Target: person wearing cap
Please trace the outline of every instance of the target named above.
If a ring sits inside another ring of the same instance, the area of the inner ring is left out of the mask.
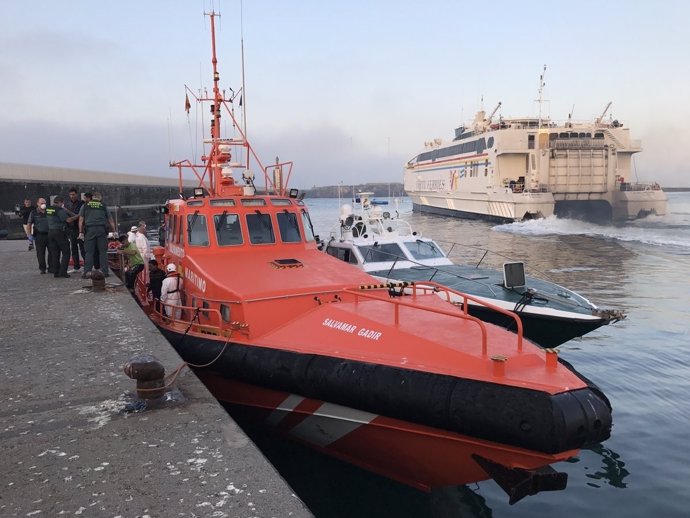
[[[148,238],[146,230],[146,224],[142,220],[139,224],[135,242],[140,254],[144,260],[149,260],[152,258],[151,253],[151,247]]]
[[[128,241],[131,243],[136,243],[136,234],[138,230],[138,226],[132,226],[128,232],[127,235]]]
[[[114,222],[108,213],[107,208],[102,202],[102,197],[100,193],[94,191],[92,201],[85,203],[82,207],[79,214],[79,229],[80,233],[78,237],[84,240],[86,256],[82,278],[87,278],[90,274],[95,262],[95,255],[98,254],[99,260],[99,267],[105,278],[109,276],[109,272],[107,256],[106,228],[109,226],[111,230],[115,230]]]
[[[125,235],[119,238],[121,246],[117,253],[119,253],[126,257],[128,267],[125,273],[125,282],[128,289],[133,290],[135,285],[137,275],[144,267],[143,260],[135,244],[129,242],[127,236]]]
[[[181,306],[181,291],[184,285],[183,280],[180,276],[174,263],[169,263],[166,267],[166,276],[162,283],[160,300],[165,304],[165,313],[168,317],[172,317],[176,319],[180,319],[182,314],[182,308],[174,308],[171,306]]]

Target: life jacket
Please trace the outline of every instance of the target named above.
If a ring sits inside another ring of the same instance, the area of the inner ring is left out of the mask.
[[[179,273],[171,273],[166,276],[170,277],[174,276],[177,277],[176,289],[168,291],[168,294],[177,293],[179,293],[180,289],[180,277]]]

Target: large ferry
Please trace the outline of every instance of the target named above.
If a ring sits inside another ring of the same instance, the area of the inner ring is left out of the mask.
[[[262,167],[231,100],[220,90],[215,41],[215,14],[211,12],[213,94],[195,100],[211,104],[211,129],[202,163],[174,162],[180,173],[191,168],[200,182],[192,195],[168,201],[163,210],[166,228],[165,245],[153,251],[170,276],[180,275],[175,297],[158,303],[148,297],[145,272],[137,280],[134,294],[152,321],[219,400],[241,408],[265,424],[323,452],[420,489],[468,483],[493,478],[510,494],[511,503],[541,490],[565,488],[566,475],[555,472],[549,465],[573,457],[583,445],[608,439],[611,427],[611,406],[603,392],[559,358],[556,350],[544,350],[523,338],[521,320],[505,311],[515,322],[517,335],[482,321],[448,302],[451,291],[435,283],[419,283],[408,296],[393,297],[369,275],[319,251],[307,208],[296,191],[286,187],[293,166],[289,161]],[[263,172],[264,190],[256,188],[249,160]],[[221,137],[221,126],[236,130],[232,137]],[[230,119],[225,127],[220,122],[222,114]],[[241,183],[233,175],[241,171]]]
[[[657,183],[640,183],[633,180],[632,155],[642,150],[641,141],[632,139],[629,130],[616,120],[604,121],[610,102],[600,117],[588,122],[555,122],[546,117],[522,118],[494,118],[501,107],[500,101],[490,115],[480,109],[471,124],[456,127],[454,138],[448,143],[439,138],[425,143],[425,149],[405,164],[404,187],[416,210],[452,216],[510,222],[553,215],[581,217],[602,221],[626,221],[654,214],[663,216],[666,212],[667,197]],[[541,75],[539,102],[541,107],[544,81]]]

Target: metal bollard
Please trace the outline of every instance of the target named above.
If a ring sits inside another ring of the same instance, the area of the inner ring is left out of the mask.
[[[105,278],[102,272],[98,270],[91,271],[91,278],[93,287],[93,291],[105,291]]]
[[[129,377],[137,381],[137,397],[144,399],[155,399],[164,395],[165,391],[164,386],[165,368],[159,360],[150,354],[132,356],[124,367],[124,373]]]

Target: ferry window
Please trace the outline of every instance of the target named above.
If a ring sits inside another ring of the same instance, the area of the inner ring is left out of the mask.
[[[223,321],[226,322],[230,322],[231,316],[230,306],[229,306],[225,304],[220,304],[220,313]]]
[[[594,138],[597,139],[603,139],[604,137],[604,133],[602,132],[598,132],[594,133]]]
[[[305,232],[307,242],[315,241],[315,235],[314,231],[313,226],[308,213],[305,209],[301,211],[303,227]]]
[[[376,244],[374,245],[360,246],[360,252],[364,259],[364,263],[371,262],[395,261],[397,259],[408,260],[403,251],[397,243],[391,243],[380,245]]]
[[[277,206],[290,206],[292,203],[290,199],[282,198],[273,198],[270,200],[272,205]]]
[[[486,148],[486,142],[484,138],[480,138],[476,143],[476,151],[478,154],[483,152]]]
[[[183,224],[184,220],[182,216],[177,216],[177,234],[175,238],[175,242],[180,243],[182,243],[183,228]]]
[[[528,135],[528,149],[534,149],[535,147],[535,135]]]
[[[211,317],[210,312],[206,311],[200,311],[199,313],[203,318],[208,319]],[[211,307],[207,301],[203,301],[202,304],[202,308],[206,310],[207,310]]]
[[[405,246],[416,260],[421,260],[437,258],[443,258],[444,256],[437,244],[431,241],[426,241],[419,239],[413,243],[409,242],[405,242]]]
[[[554,140],[558,138],[558,134],[556,133],[550,133],[549,136],[549,140]]]
[[[246,219],[249,232],[250,242],[253,244],[264,244],[275,243],[275,236],[271,219],[269,214],[263,214],[258,211],[254,214],[247,214]]]
[[[487,142],[487,148],[492,148],[494,144],[494,137],[492,136],[491,138],[490,136]]]
[[[203,200],[195,200],[193,201],[188,201],[187,204],[189,206],[202,206],[203,204]]]
[[[277,213],[277,218],[280,235],[283,242],[301,242],[301,236],[297,217],[295,213],[286,210],[283,212]]]
[[[204,246],[209,246],[209,240],[207,224],[205,215],[200,215],[197,211],[192,215],[187,215],[187,241],[189,245]]]
[[[565,132],[559,134],[559,138],[568,139],[569,137],[569,133]]]
[[[586,134],[584,132],[580,132],[582,133],[579,133],[579,138],[586,138]]]
[[[215,229],[217,242],[219,246],[234,245],[241,245],[243,242],[239,218],[238,214],[229,214],[225,211],[221,214],[214,215],[214,227]]]

